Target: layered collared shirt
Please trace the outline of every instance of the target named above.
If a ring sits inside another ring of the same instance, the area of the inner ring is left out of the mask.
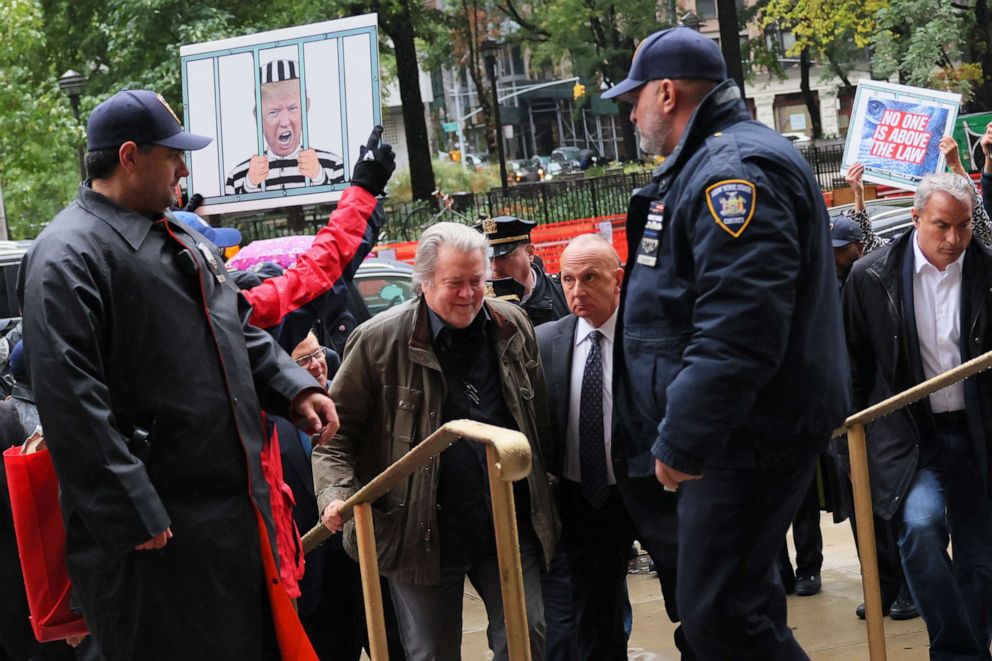
[[[942,272],[929,262],[920,248],[917,235],[913,239],[914,260],[913,283],[914,308],[921,360],[925,378],[929,379],[960,365],[961,361],[960,336],[962,271],[965,252]],[[964,387],[962,381],[929,395],[932,412],[939,413],[964,410],[965,406]]]
[[[563,471],[565,478],[580,483],[579,414],[583,375],[591,344],[589,336],[594,330],[598,330],[602,335],[600,342],[602,364],[603,394],[604,452],[606,456],[608,483],[612,485],[616,483],[611,456],[612,437],[611,433],[613,401],[612,388],[613,360],[613,351],[617,312],[615,311],[600,328],[595,328],[583,318],[578,319],[575,332],[570,376],[568,425],[566,432],[566,448]]]

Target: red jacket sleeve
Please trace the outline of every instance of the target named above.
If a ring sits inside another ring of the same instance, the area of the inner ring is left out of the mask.
[[[360,186],[351,186],[344,191],[337,208],[331,214],[327,225],[318,232],[310,249],[301,255],[297,262],[281,276],[268,279],[258,286],[243,293],[253,308],[250,323],[261,328],[269,328],[278,325],[286,315],[303,306],[332,288],[354,256],[362,240],[370,217],[375,209],[377,200],[373,195]]]

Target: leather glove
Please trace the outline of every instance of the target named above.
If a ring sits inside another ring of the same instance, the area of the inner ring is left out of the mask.
[[[190,212],[194,212],[203,204],[204,198],[200,193],[196,193],[189,199],[187,204],[183,210]]]
[[[361,186],[373,195],[382,195],[387,183],[396,166],[395,161],[395,154],[389,144],[383,144],[378,147],[369,149],[365,145],[361,147],[358,161],[353,170],[350,184]]]

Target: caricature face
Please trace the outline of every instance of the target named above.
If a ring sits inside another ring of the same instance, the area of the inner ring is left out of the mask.
[[[263,84],[261,88],[262,126],[265,140],[271,153],[277,156],[287,156],[293,153],[301,143],[302,109],[299,80],[294,79]]]

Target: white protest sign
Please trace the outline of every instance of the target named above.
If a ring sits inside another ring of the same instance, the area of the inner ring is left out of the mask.
[[[208,148],[190,153],[187,189],[190,195],[200,193],[206,200],[200,214],[235,212],[336,201],[345,189],[361,145],[365,144],[373,127],[381,123],[377,15],[371,14],[180,47],[185,125],[190,132],[214,138]]]

